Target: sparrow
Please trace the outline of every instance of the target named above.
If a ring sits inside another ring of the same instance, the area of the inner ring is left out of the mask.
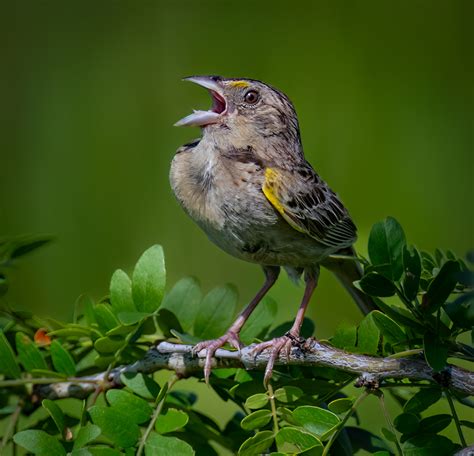
[[[206,348],[204,371],[205,379],[209,381],[212,358],[217,349],[227,344],[240,350],[239,333],[249,316],[276,281],[283,266],[292,280],[304,277],[305,285],[304,294],[291,329],[281,337],[255,345],[254,353],[269,349],[270,354],[264,377],[265,385],[272,376],[274,363],[283,350],[288,354],[294,344],[301,344],[300,331],[306,309],[317,285],[321,265],[331,270],[347,289],[363,312],[367,313],[376,308],[371,299],[352,284],[362,276],[360,264],[354,260],[355,251],[352,247],[357,238],[356,227],[340,199],[318,175],[304,157],[297,115],[292,103],[284,93],[261,81],[243,78],[225,78],[218,76],[193,76],[184,79],[208,89],[212,99],[212,107],[207,111],[197,110],[177,122],[175,126],[196,126],[202,128],[202,137],[180,147],[173,158],[170,173],[170,181],[173,192],[186,213],[202,228],[212,242],[234,257],[260,265],[265,275],[263,286],[222,337],[198,343],[194,348],[194,354]]]

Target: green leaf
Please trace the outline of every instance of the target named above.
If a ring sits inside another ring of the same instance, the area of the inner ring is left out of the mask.
[[[474,327],[474,292],[472,292],[463,294],[456,299],[452,302],[446,304],[444,308],[449,317],[453,322],[457,326],[464,329],[469,329]]]
[[[146,399],[155,399],[160,392],[160,388],[158,384],[150,377],[141,373],[124,373],[119,377],[125,386],[126,386],[136,394]]]
[[[290,427],[287,427],[280,429],[275,438],[278,450],[283,453],[297,454],[305,452],[311,449],[316,449],[310,453],[304,453],[306,454],[317,455],[322,454],[323,447],[321,441],[312,434],[301,429]]]
[[[386,440],[395,443],[398,441],[396,436],[395,433],[388,429],[382,426],[381,431]]]
[[[13,350],[8,341],[2,330],[0,330],[0,373],[4,374],[9,377],[16,378],[20,378],[21,374],[21,371],[15,357]]]
[[[409,413],[416,414],[420,413],[438,401],[441,397],[442,393],[440,389],[428,388],[423,388],[404,404],[404,412]]]
[[[407,246],[404,246],[403,253],[404,276],[403,283],[403,288],[405,296],[410,300],[414,300],[418,292],[420,283],[421,271],[421,259],[420,254],[417,249],[413,246],[410,250]]]
[[[243,442],[238,451],[238,456],[254,456],[265,452],[269,449],[272,444],[274,440],[274,436],[272,431],[262,431],[257,433],[252,437]]]
[[[458,262],[450,260],[445,262],[440,270],[429,286],[427,292],[423,296],[421,307],[425,312],[432,313],[436,311],[445,303],[449,296],[453,291],[458,281],[457,276],[460,271],[460,266]]]
[[[16,345],[16,349],[18,353],[18,359],[25,369],[25,370],[29,372],[34,369],[47,369],[48,367],[39,349],[35,343],[25,334],[21,332],[17,332],[15,336]]]
[[[238,299],[238,294],[236,288],[230,284],[218,287],[210,291],[204,298],[201,303],[194,325],[194,335],[206,339],[211,339],[221,336],[230,325],[233,319]]]
[[[354,351],[357,335],[357,328],[353,326],[347,326],[344,324],[340,324],[336,329],[334,336],[331,338],[331,342],[335,347],[343,349],[349,351]]]
[[[345,413],[351,408],[353,403],[353,399],[345,398],[340,398],[333,401],[328,404],[328,409],[332,412],[338,415],[341,414]]]
[[[114,408],[96,405],[90,408],[88,412],[94,424],[98,426],[101,430],[103,435],[107,437],[113,441],[115,445],[125,448],[131,447],[137,442],[140,433],[137,424],[131,422],[127,413]]]
[[[63,378],[63,379],[67,378],[67,375],[60,373],[47,369],[33,369],[31,372],[32,376],[36,378],[42,377],[57,378]]]
[[[363,319],[358,328],[358,332],[357,345],[358,352],[366,354],[377,354],[378,350],[379,343],[380,337],[380,332],[377,326],[372,317],[372,314],[369,314]]]
[[[27,431],[22,431],[14,435],[13,439],[15,443],[21,446],[35,455],[40,456],[65,456],[66,452],[65,450],[58,440],[54,437],[41,430],[25,430]]]
[[[98,353],[103,354],[114,354],[118,350],[123,347],[126,343],[125,339],[123,337],[119,337],[115,336],[116,337],[102,337],[98,339],[94,342],[94,347]]]
[[[406,242],[404,232],[398,221],[391,217],[387,217],[384,221],[376,223],[372,228],[369,238],[368,245],[368,251],[371,262],[379,273],[391,280],[396,281],[401,277],[403,270],[403,263],[402,252]]]
[[[106,394],[106,398],[113,408],[114,410],[117,409],[127,415],[131,421],[137,424],[142,424],[148,421],[153,411],[152,408],[147,401],[124,390],[110,389]]]
[[[298,425],[298,423],[293,419],[293,415],[291,410],[285,407],[278,407],[277,409],[278,413],[283,421],[286,421],[288,424],[293,425]]]
[[[155,429],[159,434],[163,434],[176,431],[184,427],[188,423],[189,417],[184,411],[178,410],[173,408],[169,408],[166,412],[159,415],[156,421],[155,425]]]
[[[118,450],[111,448],[103,446],[92,446],[94,447],[89,447],[81,449],[75,450],[74,449],[70,456],[123,456],[124,453]]]
[[[102,433],[99,427],[91,423],[87,423],[86,425],[81,427],[78,432],[77,436],[74,441],[74,445],[73,448],[76,449],[82,448],[90,442],[96,439]]]
[[[110,304],[115,314],[119,314],[121,312],[135,312],[136,310],[132,295],[132,284],[130,279],[126,273],[122,270],[118,269],[114,273],[111,278],[110,287]]]
[[[156,317],[158,325],[163,333],[164,337],[172,337],[172,331],[176,331],[182,334],[183,330],[176,316],[169,310],[165,308],[160,308],[158,312]]]
[[[446,414],[439,414],[423,418],[419,423],[419,433],[429,433],[436,434],[444,429],[449,426],[453,418],[452,415]]]
[[[406,339],[405,333],[397,323],[389,317],[378,310],[371,312],[370,316],[371,315],[373,320],[379,329],[386,341],[391,344],[398,344]]]
[[[416,432],[419,426],[419,418],[415,415],[411,413],[403,413],[399,415],[394,419],[394,425],[397,431],[403,434],[407,434]]]
[[[257,393],[247,398],[246,403],[245,401],[245,406],[250,409],[257,409],[262,408],[268,403],[269,399],[268,395],[264,393]]]
[[[452,456],[453,444],[447,437],[431,434],[419,434],[407,440],[402,447],[404,456]]]
[[[460,423],[461,425],[470,429],[474,429],[474,422],[469,421],[465,420],[460,420]]]
[[[156,311],[160,305],[163,298],[166,279],[166,275],[163,250],[160,245],[154,245],[143,253],[136,265],[132,277],[132,291],[134,303],[138,311],[152,313]]]
[[[14,259],[25,255],[35,250],[52,241],[54,239],[50,236],[23,236],[11,240],[10,251],[8,255],[10,259]]]
[[[272,414],[270,410],[258,410],[249,414],[242,419],[241,424],[242,429],[247,430],[252,430],[261,428],[265,426],[270,422],[272,418]]]
[[[244,325],[240,333],[240,340],[246,345],[252,343],[254,339],[265,334],[272,324],[274,323],[277,312],[277,305],[275,300],[268,296],[263,298],[263,299],[252,313]]]
[[[304,393],[300,388],[293,386],[285,386],[275,390],[274,395],[274,399],[275,399],[281,402],[288,403],[294,402],[301,398]]]
[[[100,334],[98,331],[95,331],[91,328],[76,324],[70,324],[66,326],[66,327],[49,332],[48,336],[52,337],[53,336],[64,338],[68,337],[72,337],[76,338],[81,337],[87,337],[91,338]]]
[[[100,303],[95,305],[93,309],[95,319],[100,329],[106,332],[118,326],[119,326],[119,322],[117,318],[112,311],[112,307],[108,304]]]
[[[448,354],[448,349],[440,339],[438,336],[430,332],[426,332],[423,339],[424,354],[427,362],[434,371],[437,372],[441,371],[446,365]]]
[[[412,314],[408,310],[392,305],[388,305],[378,298],[374,298],[376,305],[388,316],[401,325],[410,328],[414,330],[420,334],[424,334],[425,330],[425,327],[413,318]]]
[[[145,445],[145,456],[159,456],[168,455],[191,456],[195,454],[193,448],[186,442],[175,437],[162,436],[154,432],[151,432]]]
[[[42,401],[42,405],[46,410],[53,420],[60,434],[62,435],[65,427],[65,418],[63,413],[59,406],[51,400],[45,399]]]
[[[319,437],[321,437],[339,424],[341,420],[333,413],[320,407],[308,406],[299,406],[293,412],[293,417],[303,428]]]
[[[59,341],[55,340],[51,343],[50,349],[52,360],[53,365],[55,369],[59,372],[64,374],[68,376],[73,376],[76,374],[76,370],[75,363],[73,359],[66,349],[61,345]]]
[[[94,302],[89,296],[85,295],[81,295],[76,302],[77,306],[82,308],[84,317],[85,317],[86,323],[89,327],[97,323],[94,306]]]
[[[170,291],[170,292],[166,294],[161,305],[160,309],[168,309],[176,316],[184,331],[185,332],[189,332],[193,327],[194,323],[202,298],[202,292],[198,280],[192,277],[186,277],[177,282]]]
[[[121,324],[127,326],[131,326],[136,324],[140,322],[146,318],[149,317],[150,314],[142,312],[121,312],[118,314],[118,318]],[[127,332],[129,332],[134,329],[132,328]]]
[[[392,296],[396,293],[396,289],[394,283],[389,279],[381,274],[377,272],[370,272],[363,276],[358,283],[361,289],[367,294],[371,296],[382,297],[388,297]]]

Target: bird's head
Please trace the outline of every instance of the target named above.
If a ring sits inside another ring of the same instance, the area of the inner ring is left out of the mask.
[[[175,126],[198,126],[204,128],[204,134],[211,133],[215,136],[221,134],[237,137],[243,142],[252,142],[256,140],[274,139],[290,141],[300,144],[298,122],[295,110],[288,97],[276,89],[260,81],[248,79],[228,78],[223,78],[219,76],[192,76],[185,79],[208,89],[213,101],[211,108],[206,111],[198,110],[177,122]]]

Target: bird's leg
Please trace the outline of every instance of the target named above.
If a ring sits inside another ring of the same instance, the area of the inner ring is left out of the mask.
[[[200,342],[194,346],[193,353],[196,354],[206,348],[206,357],[204,367],[204,375],[206,383],[208,383],[212,364],[212,359],[217,349],[228,343],[235,348],[240,350],[241,344],[239,337],[240,331],[255,308],[274,284],[279,276],[280,267],[264,267],[265,276],[266,276],[265,282],[259,291],[248,305],[240,314],[225,334],[217,339],[204,341]]]
[[[273,374],[273,368],[276,360],[282,351],[284,351],[288,359],[292,346],[299,346],[304,342],[300,336],[300,330],[304,319],[304,315],[313,293],[317,285],[319,270],[315,273],[309,274],[306,277],[306,283],[305,292],[292,327],[285,335],[256,345],[253,349],[253,352],[256,356],[266,349],[270,349],[270,356],[265,371],[264,380],[264,384],[267,385]]]

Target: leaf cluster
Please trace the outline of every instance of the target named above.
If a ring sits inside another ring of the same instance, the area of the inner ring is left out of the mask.
[[[73,320],[68,323],[13,310],[3,302],[0,315],[0,427],[3,431],[0,454],[15,445],[37,455],[121,455],[143,454],[216,455],[224,451],[241,455],[273,454],[278,455],[351,455],[363,450],[372,454],[449,455],[465,444],[463,429],[474,427],[472,423],[458,419],[455,406],[473,406],[471,399],[451,393],[442,383],[386,381],[376,391],[362,391],[359,397],[348,396],[346,387],[354,381],[354,376],[327,367],[299,366],[280,367],[273,377],[269,389],[264,389],[262,372],[231,368],[213,370],[209,384],[222,400],[234,404],[239,411],[226,423],[219,423],[200,411],[195,394],[180,390],[181,379],[174,375],[121,374],[121,390],[107,381],[107,373],[117,366],[143,359],[151,346],[162,340],[193,344],[199,341],[221,336],[235,318],[239,300],[236,288],[228,284],[203,292],[197,278],[182,278],[167,291],[164,255],[161,246],[153,246],[142,255],[129,275],[119,268],[111,277],[108,295],[96,301],[83,295],[75,302]],[[359,258],[364,267],[364,275],[355,285],[373,298],[379,309],[364,317],[357,327],[340,326],[328,343],[350,352],[379,356],[424,358],[442,380],[448,358],[473,362],[473,348],[465,339],[474,326],[473,272],[463,260],[449,251],[422,252],[407,244],[404,231],[395,219],[388,218],[374,225],[369,238],[368,258]],[[290,328],[291,321],[275,326],[277,306],[273,298],[266,298],[257,308],[242,330],[241,339],[245,344],[280,336]],[[384,411],[384,393],[392,395],[400,406],[400,412],[393,420],[388,417],[380,429],[367,429],[358,414],[358,407],[368,394],[376,394]],[[44,244],[46,240],[20,238],[0,243],[1,273],[0,288],[5,294],[6,271],[18,257]],[[66,380],[71,382],[71,398],[50,400],[38,396],[38,385]],[[93,395],[84,397],[73,389],[77,377],[92,376],[102,372],[104,376]],[[431,413],[431,406],[446,399],[450,414]],[[313,336],[314,323],[305,318],[302,336]],[[457,429],[459,442],[451,441],[445,434],[446,428]]]

